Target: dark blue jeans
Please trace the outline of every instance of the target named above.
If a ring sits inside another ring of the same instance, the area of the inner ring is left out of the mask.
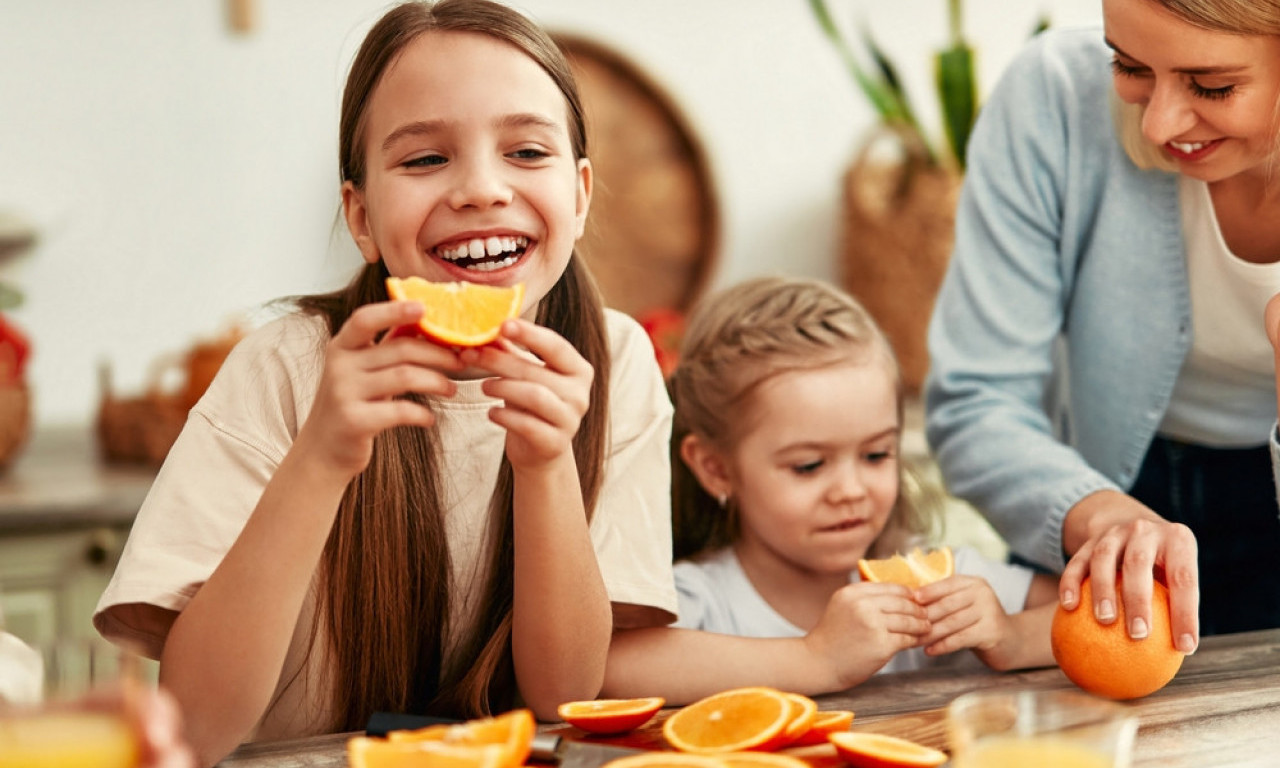
[[[1157,437],[1150,447],[1130,494],[1170,521],[1186,524],[1196,535],[1199,557],[1201,635],[1205,636],[1280,626],[1280,517],[1268,445],[1245,449],[1215,449]]]

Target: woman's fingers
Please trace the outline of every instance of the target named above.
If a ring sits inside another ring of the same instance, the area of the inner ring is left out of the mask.
[[[1199,638],[1198,609],[1200,596],[1198,584],[1198,546],[1193,533],[1185,525],[1173,524],[1170,529],[1165,546],[1163,566],[1165,582],[1169,590],[1171,627],[1175,647],[1183,653],[1193,653],[1198,646]]]

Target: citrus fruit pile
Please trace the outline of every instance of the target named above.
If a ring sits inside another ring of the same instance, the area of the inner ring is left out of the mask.
[[[353,768],[513,768],[524,765],[529,754],[536,726],[532,713],[526,709],[518,709],[495,717],[472,720],[457,724],[433,725],[421,729],[390,732],[386,738],[356,736],[347,741],[348,764]]]
[[[519,316],[524,295],[524,283],[508,287],[483,285],[464,282],[448,283],[436,283],[414,276],[406,278],[388,277],[386,283],[388,294],[392,299],[417,301],[423,304],[425,309],[416,326],[410,326],[432,340],[445,346],[464,347],[482,346],[496,340],[503,321]]]
[[[1116,621],[1103,625],[1093,616],[1090,580],[1082,581],[1080,599],[1076,609],[1067,611],[1059,605],[1053,619],[1051,629],[1051,647],[1055,659],[1066,676],[1079,687],[1091,693],[1118,700],[1138,698],[1159,690],[1173,678],[1182,664],[1184,655],[1174,647],[1169,616],[1168,591],[1159,581],[1153,582],[1150,629],[1146,639],[1136,640],[1129,638],[1123,603],[1119,605]],[[1115,589],[1120,593],[1121,579],[1118,575]]]
[[[914,589],[953,575],[955,567],[952,550],[948,547],[941,547],[926,553],[917,547],[905,556],[896,554],[888,558],[878,559],[861,559],[858,563],[859,572],[864,581],[895,583]]]

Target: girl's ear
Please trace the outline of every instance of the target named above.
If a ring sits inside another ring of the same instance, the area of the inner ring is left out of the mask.
[[[576,238],[581,238],[585,231],[585,226],[592,196],[593,184],[593,169],[589,160],[585,158],[578,161],[578,173],[577,198],[575,206]]]
[[[373,239],[363,192],[355,187],[352,182],[347,181],[342,184],[341,193],[344,217],[349,231],[366,262],[372,264],[377,263],[382,257]]]
[[[732,496],[732,482],[728,469],[728,465],[720,451],[697,435],[691,433],[683,438],[680,444],[680,456],[705,491],[714,498],[721,499]]]

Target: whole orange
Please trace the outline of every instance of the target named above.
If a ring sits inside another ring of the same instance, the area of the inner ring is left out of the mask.
[[[1170,625],[1168,591],[1162,583],[1153,582],[1150,629],[1146,639],[1137,640],[1129,638],[1123,605],[1118,606],[1118,617],[1112,624],[1102,624],[1094,618],[1090,581],[1086,577],[1081,586],[1081,597],[1076,609],[1068,611],[1059,605],[1052,622],[1051,633],[1052,652],[1064,674],[1083,690],[1113,699],[1132,699],[1148,695],[1163,687],[1176,675],[1185,656],[1174,647]],[[1121,580],[1117,576],[1116,591],[1120,594]]]

